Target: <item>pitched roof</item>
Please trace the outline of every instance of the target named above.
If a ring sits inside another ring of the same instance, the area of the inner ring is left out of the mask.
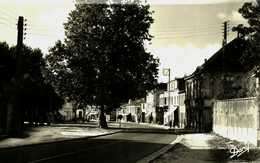
[[[247,43],[246,41],[240,38],[236,38],[224,46],[220,49],[203,64],[196,69],[194,73],[184,79],[187,79],[191,77],[196,74],[204,72],[228,71],[233,72],[238,72],[244,71],[244,66],[241,64],[240,59],[246,49]]]

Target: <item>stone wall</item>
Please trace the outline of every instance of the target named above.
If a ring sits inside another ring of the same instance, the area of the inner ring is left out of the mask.
[[[238,98],[240,99],[222,100],[216,101],[214,102],[213,113],[213,130],[214,132],[223,136],[231,139],[245,142],[249,142],[257,146],[257,132],[259,120],[258,107],[257,108],[256,98]]]

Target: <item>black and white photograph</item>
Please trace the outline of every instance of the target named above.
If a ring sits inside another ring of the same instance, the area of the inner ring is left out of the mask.
[[[0,0],[0,163],[260,163],[260,0]]]

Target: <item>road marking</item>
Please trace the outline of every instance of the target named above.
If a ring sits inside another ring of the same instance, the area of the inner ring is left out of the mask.
[[[141,159],[136,162],[139,163],[147,163],[153,160],[159,156],[165,153],[170,149],[176,144],[180,142],[183,138],[183,136],[181,135],[179,136],[177,136],[177,138],[169,144],[165,146],[159,150]]]

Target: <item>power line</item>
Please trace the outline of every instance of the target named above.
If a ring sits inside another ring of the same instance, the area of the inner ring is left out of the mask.
[[[13,25],[17,24],[17,20],[13,20],[5,17],[2,15],[0,15],[0,21],[2,21],[3,23],[3,21],[12,25]]]
[[[35,33],[28,32],[27,35],[28,37],[32,36],[43,37],[48,37],[57,38],[58,40],[59,36],[57,35],[51,35],[47,34]]]
[[[217,31],[217,32],[221,32],[221,30],[196,30],[194,31],[180,31],[182,32],[172,31],[166,32],[164,31],[156,32],[157,35],[174,35],[178,34],[176,35],[181,34],[191,34],[196,33],[194,34],[199,33],[199,34],[202,33],[209,33]]]
[[[9,12],[5,9],[1,8],[0,13],[2,14],[0,15],[7,16],[9,20],[12,19],[16,20],[17,22],[18,19],[16,13],[14,16],[14,14]],[[3,11],[4,10],[6,11]],[[10,10],[9,9],[9,11],[10,11]]]
[[[216,33],[221,33],[221,31],[219,30],[209,30],[211,31],[207,30],[203,30],[205,31],[192,31],[184,32],[186,31],[180,32],[169,32],[165,33],[167,32],[162,33],[158,33],[156,34],[160,36],[163,35],[171,36],[174,35],[188,35],[192,34],[190,35],[203,34],[208,34],[218,32]]]
[[[62,33],[60,32],[56,31],[58,32],[51,31],[45,31],[37,30],[30,28],[28,29],[27,27],[27,33],[37,34],[42,35],[54,35],[59,36],[59,34],[57,33]]]
[[[219,24],[218,26],[214,25],[215,26],[195,26],[184,28],[174,29],[176,28],[167,28],[167,27],[159,29],[151,29],[150,32],[152,33],[167,34],[167,35],[172,34],[187,33],[204,32],[218,31],[219,27]],[[230,28],[232,27],[228,27],[228,29],[226,29],[230,31],[231,30]]]
[[[55,31],[48,29],[49,30],[45,29],[47,30],[42,30],[31,28],[27,28],[29,32],[34,32],[44,34],[50,34],[57,35],[57,33],[61,33],[61,31]]]
[[[156,37],[155,35],[154,39],[166,39],[181,38],[190,38],[199,37],[203,37],[208,36],[209,37],[213,37],[213,34],[216,34],[216,35],[221,36],[217,34],[219,34],[221,33],[219,32],[215,32],[213,33],[206,33],[202,34],[204,33],[199,34],[198,32],[198,34],[186,35],[177,35],[173,36],[161,37],[162,36]]]
[[[29,23],[28,22],[28,27],[32,29],[36,29],[47,30],[50,28],[38,25],[33,25]]]
[[[14,25],[12,25],[4,21],[0,20],[0,24],[3,25],[4,25],[4,27],[15,30],[16,26]]]
[[[187,28],[202,27],[212,27],[213,26],[217,27],[220,25],[217,23],[213,24],[196,24],[192,26],[188,25],[190,26],[185,25],[179,26],[181,25],[175,25],[169,24],[171,25],[167,24],[162,27],[164,28],[166,27],[171,28]],[[156,26],[153,28],[158,28]]]
[[[161,31],[157,30],[159,31],[150,30],[151,33],[180,33],[195,32],[202,32],[200,31],[204,32],[207,31],[205,32],[210,31],[216,31],[219,29],[217,28],[207,28],[209,29],[205,28],[200,28],[202,29],[196,29],[182,30],[159,30]]]
[[[188,26],[184,27],[176,27],[170,26],[158,27],[160,28],[156,27],[152,27],[151,29],[155,31],[160,30],[187,30],[202,29],[212,29],[220,27],[215,25],[213,26],[192,26],[186,27]]]
[[[3,20],[13,24],[16,24],[17,22],[17,20],[8,18],[2,15],[0,15],[0,20]]]

